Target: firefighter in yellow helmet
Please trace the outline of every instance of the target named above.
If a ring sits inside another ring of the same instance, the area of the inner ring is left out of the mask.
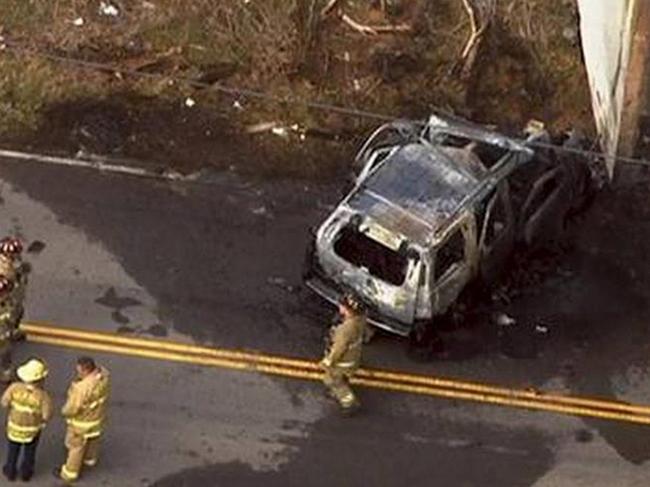
[[[32,358],[17,369],[18,382],[12,383],[5,391],[0,400],[2,407],[8,409],[6,430],[8,441],[8,449],[7,458],[3,468],[4,475],[10,481],[15,481],[18,472],[17,464],[22,451],[22,461],[20,467],[21,480],[28,482],[34,473],[35,457],[41,431],[52,416],[52,401],[50,395],[42,388],[42,384],[48,373],[48,369],[45,363],[37,358]]]
[[[349,380],[360,366],[362,347],[367,327],[366,318],[360,302],[351,294],[345,294],[339,304],[339,310],[342,320],[339,324],[335,325],[330,332],[331,343],[325,355],[320,364],[324,372],[323,382],[331,394],[337,401],[345,413],[356,409],[359,405],[358,401],[349,384]]]
[[[11,294],[13,287],[12,281],[7,276],[0,274],[0,382],[10,383],[12,379],[11,360],[11,333],[12,305]]]
[[[66,418],[67,426],[65,443],[68,453],[66,462],[59,470],[60,478],[69,483],[77,480],[83,466],[91,467],[96,465],[98,458],[98,449],[100,437],[103,432],[110,386],[109,372],[103,367],[96,364],[91,357],[81,357],[77,360],[76,367],[77,377],[69,387],[66,402],[62,409],[62,415]]]

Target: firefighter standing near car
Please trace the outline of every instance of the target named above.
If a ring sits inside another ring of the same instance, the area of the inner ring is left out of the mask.
[[[330,332],[331,343],[324,358],[321,360],[320,364],[324,371],[323,381],[330,393],[337,401],[345,413],[358,408],[359,403],[348,382],[360,365],[364,336],[367,331],[366,317],[359,300],[350,294],[345,294],[339,304],[339,310],[342,320],[339,324],[335,325]]]
[[[24,335],[19,329],[24,313],[24,303],[30,265],[22,261],[22,256],[23,246],[19,239],[12,237],[6,237],[0,243],[0,274],[4,274],[12,280],[12,295],[11,300],[12,304],[10,322],[10,337],[12,341],[17,341],[23,339]]]
[[[10,481],[15,481],[18,472],[17,467],[19,457],[22,451],[22,461],[20,467],[21,480],[28,482],[34,473],[35,458],[41,432],[51,417],[52,411],[52,401],[50,395],[42,388],[42,384],[48,373],[48,369],[45,363],[37,358],[32,358],[17,369],[18,382],[12,383],[5,391],[0,400],[2,407],[8,409],[6,430],[8,441],[7,459],[3,469],[4,476]]]
[[[73,482],[77,480],[83,466],[90,467],[97,465],[99,441],[103,431],[110,388],[109,373],[104,367],[96,365],[93,359],[89,357],[81,357],[77,360],[76,367],[77,377],[72,383],[69,388],[66,402],[62,409],[62,415],[66,418],[67,426],[65,443],[68,453],[66,462],[58,471],[58,476],[66,482]]]
[[[11,297],[13,284],[10,278],[0,274],[0,382],[8,383],[12,381],[11,358],[11,347],[12,349],[11,336],[12,302]]]

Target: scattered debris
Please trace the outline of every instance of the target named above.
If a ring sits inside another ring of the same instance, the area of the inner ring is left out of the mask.
[[[287,138],[286,137],[288,136],[288,131],[286,127],[274,127],[271,129],[271,133],[278,136]]]
[[[120,12],[118,8],[113,4],[109,2],[105,1],[101,1],[99,7],[99,14],[107,16],[115,17],[119,16]]]
[[[155,10],[156,7],[155,4],[149,1],[145,0],[143,0],[142,3],[142,7],[149,10]]]
[[[296,289],[295,287],[289,284],[285,278],[279,277],[269,277],[267,280],[268,284],[276,286],[288,292],[293,293]]]
[[[495,318],[495,322],[497,325],[505,327],[506,326],[511,326],[516,324],[516,320],[508,315],[504,313],[498,313]]]
[[[187,97],[185,101],[185,106],[189,108],[191,108],[196,105],[196,104],[195,100],[190,97]]]
[[[161,174],[164,178],[172,180],[183,180],[186,178],[180,172],[170,169],[165,169]]]
[[[234,109],[239,110],[244,110],[244,108],[240,101],[236,100],[235,100],[232,105]]]
[[[267,215],[268,211],[266,207],[262,205],[262,206],[252,209],[252,213],[259,216],[266,215]]]
[[[297,124],[288,125],[280,125],[279,122],[272,121],[270,122],[262,122],[248,126],[245,130],[247,134],[256,134],[266,132],[270,132],[274,135],[285,138],[288,138],[293,133],[298,135],[299,140],[304,141],[306,138],[307,130]]]
[[[249,134],[254,134],[269,131],[277,127],[278,123],[274,121],[270,122],[264,122],[251,125],[245,128],[245,132]]]
[[[73,25],[79,27],[83,26],[85,22],[83,18],[81,17],[75,18],[72,22]]]
[[[549,329],[547,326],[539,324],[535,326],[535,331],[539,333],[546,334],[548,333]]]

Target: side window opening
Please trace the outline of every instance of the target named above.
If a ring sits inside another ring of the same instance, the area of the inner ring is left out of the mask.
[[[461,230],[458,230],[438,249],[436,257],[434,278],[437,281],[455,264],[463,261],[465,257],[465,241]]]
[[[491,144],[483,143],[479,142],[474,146],[473,151],[479,158],[481,160],[485,167],[489,169],[493,166],[506,155],[509,151],[501,147]]]
[[[441,145],[450,147],[463,148],[470,146],[472,151],[477,155],[485,167],[489,169],[506,155],[510,151],[494,144],[490,144],[482,141],[451,134],[446,134],[440,141]]]
[[[369,173],[372,169],[376,167],[392,153],[394,146],[390,146],[384,147],[377,148],[373,150],[368,158],[361,167],[356,167],[356,172],[358,176]]]
[[[376,166],[389,156],[394,147],[395,146],[388,146],[390,147],[385,147],[379,148],[375,150],[376,155],[372,166]]]

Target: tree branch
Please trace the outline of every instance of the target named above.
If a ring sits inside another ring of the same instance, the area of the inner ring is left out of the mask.
[[[461,53],[460,58],[453,70],[460,73],[462,79],[468,78],[471,73],[478,51],[479,45],[496,12],[496,5],[495,0],[461,0],[469,18],[471,30],[470,36],[467,41]]]
[[[411,31],[411,26],[407,24],[383,25],[372,26],[360,23],[355,20],[343,11],[343,7],[341,6],[342,0],[328,0],[328,2],[321,10],[321,18],[327,17],[335,11],[343,23],[359,33],[366,35],[375,35],[383,33],[406,32]],[[382,8],[385,8],[385,4],[382,2]]]

